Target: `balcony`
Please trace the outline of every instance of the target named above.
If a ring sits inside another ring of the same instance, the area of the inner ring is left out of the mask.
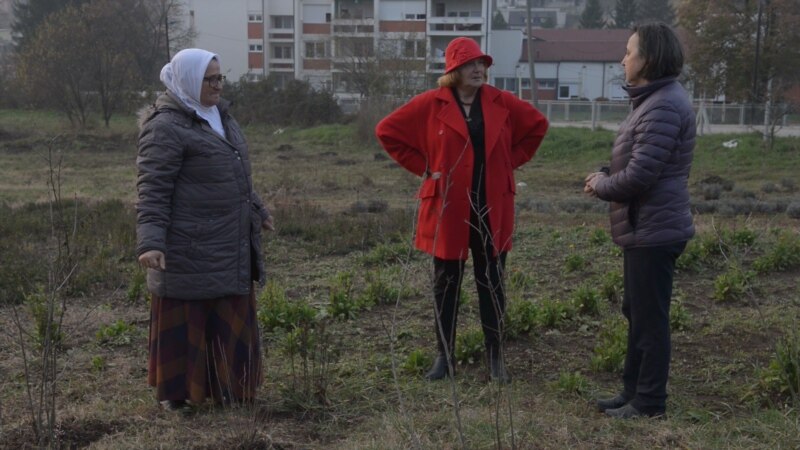
[[[478,36],[484,33],[484,18],[480,17],[431,17],[428,21],[429,34],[434,35],[442,35],[465,36],[473,35]]]

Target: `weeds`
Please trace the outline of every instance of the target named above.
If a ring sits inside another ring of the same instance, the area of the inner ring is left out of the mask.
[[[556,390],[562,393],[576,395],[580,397],[584,397],[589,393],[590,385],[589,380],[579,372],[575,371],[576,372],[562,372],[560,373],[557,381],[553,383]]]
[[[627,350],[627,337],[628,327],[626,321],[617,318],[605,321],[601,328],[598,338],[599,341],[594,350],[594,354],[591,359],[591,368],[596,371],[615,372],[619,372],[622,370]]]
[[[778,237],[777,241],[767,253],[756,259],[753,263],[753,267],[756,272],[761,274],[773,271],[783,271],[795,268],[800,266],[800,236],[787,232],[783,232]]]
[[[402,369],[407,373],[413,375],[421,375],[432,363],[432,359],[425,350],[419,349],[414,349],[408,356],[402,366]]]
[[[110,325],[102,326],[96,333],[96,340],[99,345],[116,346],[129,345],[137,333],[137,328],[121,319]]]
[[[767,367],[759,371],[758,381],[749,391],[750,396],[763,399],[776,398],[786,405],[800,406],[800,332],[794,329],[778,342],[772,357]]]
[[[588,262],[584,256],[580,254],[574,253],[566,256],[564,265],[567,272],[574,272],[580,270],[584,268],[588,265]]]
[[[330,301],[328,305],[328,313],[331,317],[343,320],[347,320],[354,319],[363,305],[353,294],[353,274],[350,272],[343,272],[336,275],[329,288],[329,295]]]
[[[547,328],[555,328],[574,318],[576,312],[572,304],[555,300],[547,299],[540,302],[540,314],[538,317],[538,321],[541,326]]]
[[[507,338],[514,339],[524,334],[530,333],[534,331],[539,321],[540,311],[536,304],[531,301],[523,300],[512,296],[506,309],[504,318],[506,326],[505,330]]]
[[[670,329],[673,331],[684,331],[688,329],[691,321],[690,315],[688,311],[681,301],[677,300],[673,300],[670,310]]]
[[[731,265],[725,273],[720,274],[714,281],[714,289],[713,298],[718,301],[723,302],[731,302],[736,301],[742,298],[746,292],[752,277],[752,273],[746,272],[740,267],[736,265]]]
[[[596,290],[588,286],[584,285],[575,290],[572,295],[572,304],[577,312],[578,314],[587,315],[598,315],[600,310],[600,295]]]
[[[473,364],[479,360],[483,353],[484,349],[484,337],[481,329],[472,327],[466,330],[462,333],[457,335],[455,353],[455,362],[466,365]]]
[[[612,271],[603,274],[600,280],[600,295],[611,303],[615,304],[620,302],[622,298],[624,286],[623,277],[620,272]]]

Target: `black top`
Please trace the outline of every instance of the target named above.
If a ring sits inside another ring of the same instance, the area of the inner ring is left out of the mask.
[[[458,94],[456,88],[452,88],[454,96],[460,108],[465,119],[474,152],[473,157],[474,164],[473,168],[471,192],[471,199],[473,204],[474,210],[480,211],[482,216],[486,207],[485,180],[485,131],[484,122],[480,100],[481,94],[480,88],[476,93],[473,102],[470,107],[469,117],[466,113],[463,104]],[[488,217],[484,219],[488,221]]]

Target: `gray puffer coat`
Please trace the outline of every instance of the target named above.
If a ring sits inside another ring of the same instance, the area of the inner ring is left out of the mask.
[[[614,242],[624,248],[658,246],[687,241],[695,234],[688,190],[688,180],[695,143],[695,117],[688,93],[673,77],[652,81],[642,87],[626,87],[634,108],[621,126],[614,143],[609,177],[600,178],[595,187],[595,191],[600,199],[611,201],[610,212],[611,232]]]
[[[189,300],[202,300],[249,293],[255,280],[264,283],[264,269],[261,254],[261,224],[270,214],[253,189],[248,149],[241,128],[228,113],[229,103],[223,100],[218,106],[227,139],[216,134],[206,121],[167,93],[159,97],[154,105],[141,111],[139,119],[140,130],[137,163],[138,172],[137,233],[137,256],[149,250],[160,250],[165,254],[166,271],[148,270],[148,289],[157,296]]]

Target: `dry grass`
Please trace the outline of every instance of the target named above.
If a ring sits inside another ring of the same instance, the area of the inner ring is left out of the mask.
[[[757,278],[754,290],[742,301],[723,305],[712,300],[713,282],[725,264],[704,263],[699,270],[678,272],[675,283],[690,317],[688,330],[675,332],[668,419],[661,421],[610,421],[593,410],[591,398],[618,389],[618,374],[592,372],[588,366],[602,321],[617,314],[618,305],[603,305],[598,316],[580,316],[555,328],[539,329],[510,342],[507,353],[514,383],[502,390],[490,383],[484,363],[459,367],[455,382],[462,428],[456,426],[451,388],[447,383],[426,383],[417,375],[391,370],[415,350],[433,351],[433,326],[430,308],[428,257],[381,259],[371,254],[378,244],[409,240],[417,180],[378,156],[379,149],[354,143],[353,128],[325,127],[273,135],[255,127],[246,131],[251,141],[255,183],[276,214],[277,232],[266,238],[267,275],[286,288],[289,300],[305,300],[321,310],[327,305],[331,280],[339,272],[352,271],[357,294],[366,289],[366,273],[377,268],[396,271],[412,294],[395,305],[378,305],[359,311],[356,320],[329,322],[327,338],[336,348],[324,400],[304,398],[292,389],[291,365],[277,342],[270,341],[265,357],[266,379],[255,405],[227,410],[206,405],[189,418],[160,411],[146,382],[148,306],[143,300],[128,302],[124,286],[91,285],[91,289],[68,300],[58,400],[63,446],[99,448],[317,448],[322,449],[459,448],[461,437],[469,448],[538,448],[797,448],[800,444],[797,409],[763,406],[743,400],[759,368],[769,360],[776,338],[795,325],[800,303],[796,288],[797,269]],[[549,206],[547,211],[519,208],[514,252],[509,255],[509,269],[527,275],[514,296],[531,301],[569,298],[579,285],[597,283],[605,273],[620,270],[622,260],[611,244],[592,242],[596,230],[607,228],[606,212],[572,207],[586,201],[577,188],[585,173],[606,159],[612,133],[584,136],[589,132],[558,129],[534,161],[516,175],[528,185],[518,191],[517,203],[536,202]],[[119,199],[130,206],[134,198],[135,133],[129,129],[99,138],[64,137],[65,192],[79,192],[91,205],[102,199]],[[25,130],[0,141],[0,200],[9,206],[41,201],[46,190],[35,151],[48,137]],[[0,395],[3,400],[0,448],[25,448],[31,436],[22,399],[20,357],[6,305],[0,308]],[[714,215],[698,215],[698,232],[708,236],[718,228],[748,227],[759,232],[759,247],[742,256],[747,265],[771,244],[769,229],[782,228],[797,233],[800,223],[782,214],[727,218]],[[96,331],[121,319],[136,326],[131,344],[118,346],[98,345]],[[786,171],[800,171],[800,150],[794,148],[759,163],[763,167],[782,167],[769,179],[777,183]],[[460,311],[459,332],[479,322],[472,277],[463,282],[469,298]],[[586,393],[563,392],[557,385],[560,374],[577,372],[589,382]],[[589,264],[572,272],[564,271],[564,256],[580,253]],[[135,270],[133,262],[114,254],[107,264],[130,275]],[[385,212],[365,212],[352,205],[376,201],[389,205]],[[726,170],[701,156],[698,173]],[[0,115],[0,127],[8,127],[8,116]],[[107,207],[102,214],[120,214]]]

